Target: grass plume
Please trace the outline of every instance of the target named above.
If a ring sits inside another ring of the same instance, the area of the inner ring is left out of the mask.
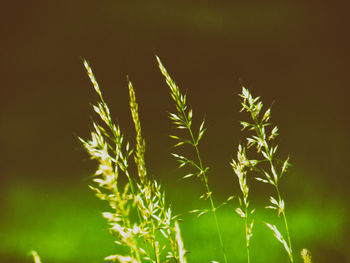
[[[179,227],[175,220],[170,209],[165,205],[165,197],[160,185],[155,181],[150,179],[147,173],[145,158],[146,143],[142,136],[141,124],[139,119],[138,106],[134,89],[132,83],[128,81],[130,101],[130,109],[136,132],[136,149],[132,150],[129,143],[124,141],[124,137],[119,127],[114,124],[108,107],[103,98],[102,93],[90,66],[85,60],[84,63],[85,67],[99,99],[98,103],[92,107],[102,123],[93,122],[94,129],[91,133],[91,140],[80,139],[91,157],[99,163],[94,180],[98,187],[90,186],[99,198],[108,202],[112,211],[102,213],[109,222],[109,231],[117,236],[116,244],[128,249],[128,253],[111,255],[104,259],[121,262],[167,262],[172,260],[176,262],[186,262]],[[138,176],[132,176],[129,171],[129,158],[133,154]],[[126,176],[128,183],[121,185],[118,179],[121,174]]]
[[[160,69],[170,89],[170,94],[176,106],[176,113],[170,113],[169,116],[176,128],[183,129],[188,131],[188,138],[183,138],[173,135],[170,136],[177,141],[175,147],[185,144],[190,144],[194,149],[198,160],[192,160],[184,156],[177,154],[172,154],[179,162],[181,167],[188,165],[194,169],[194,173],[191,173],[185,176],[187,178],[195,175],[200,178],[206,192],[202,197],[209,200],[212,212],[213,212],[216,228],[219,240],[223,253],[224,261],[227,263],[227,258],[220,229],[216,212],[217,208],[214,203],[208,180],[208,172],[209,168],[203,164],[199,149],[199,143],[205,132],[204,123],[206,122],[203,120],[196,135],[193,130],[192,123],[193,112],[192,109],[188,108],[186,101],[186,95],[182,94],[179,88],[172,79],[163,65],[159,57],[156,57]],[[201,214],[205,213],[207,211],[202,211]]]
[[[284,247],[289,257],[291,263],[295,262],[294,261],[292,246],[286,214],[285,203],[281,195],[279,186],[281,178],[286,174],[287,169],[289,166],[289,156],[284,161],[280,161],[276,156],[278,145],[274,145],[272,142],[278,135],[278,127],[274,125],[271,129],[272,123],[269,122],[271,115],[271,108],[269,108],[264,112],[262,112],[263,104],[259,97],[253,97],[249,90],[243,87],[240,96],[243,99],[241,103],[242,107],[241,111],[245,111],[249,113],[251,119],[249,122],[241,121],[243,129],[248,129],[251,133],[249,137],[247,137],[247,147],[249,148],[255,146],[256,150],[260,155],[262,159],[258,160],[250,161],[252,168],[259,172],[259,177],[256,177],[257,180],[266,184],[272,185],[275,189],[277,198],[270,196],[270,204],[267,208],[276,210],[278,215],[282,215],[287,237],[287,241],[276,227],[277,226],[266,223],[267,227],[272,230],[276,238]]]
[[[248,169],[256,164],[255,162],[248,159],[246,155],[246,149],[240,144],[238,147],[237,156],[237,160],[232,159],[231,165],[234,171],[238,178],[239,183],[242,196],[238,198],[240,206],[235,210],[238,215],[244,220],[246,244],[247,262],[250,263],[250,241],[253,235],[254,220],[251,218],[255,210],[249,208],[249,187],[247,183],[247,175]]]

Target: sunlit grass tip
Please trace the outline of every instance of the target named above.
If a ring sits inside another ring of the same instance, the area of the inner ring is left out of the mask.
[[[32,256],[35,263],[41,263],[41,261],[40,257],[37,252],[33,250],[33,251],[30,252],[30,253]]]

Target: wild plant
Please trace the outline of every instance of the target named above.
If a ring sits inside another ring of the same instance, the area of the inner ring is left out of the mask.
[[[176,113],[169,113],[169,117],[173,122],[174,126],[178,129],[187,130],[188,138],[182,138],[175,135],[170,135],[170,137],[176,140],[175,148],[186,143],[192,146],[198,159],[196,161],[181,155],[172,152],[172,154],[180,164],[179,167],[190,166],[194,171],[184,176],[185,179],[194,176],[199,177],[205,189],[205,194],[201,196],[201,198],[208,199],[211,207],[210,211],[213,213],[217,232],[221,248],[223,253],[224,261],[227,263],[227,257],[225,251],[221,232],[216,212],[217,208],[214,203],[212,191],[210,189],[208,179],[208,173],[209,167],[204,165],[199,150],[199,143],[203,136],[207,128],[204,128],[205,120],[202,121],[197,134],[194,131],[192,125],[193,111],[186,105],[186,95],[181,93],[179,88],[170,76],[158,56],[156,57],[162,74],[165,78],[166,82],[170,89],[170,94],[176,106]],[[208,210],[194,210],[201,215],[208,212]]]
[[[102,122],[93,122],[93,129],[90,140],[80,139],[91,158],[97,161],[99,165],[94,175],[96,177],[93,181],[98,185],[89,187],[96,192],[97,197],[108,202],[112,212],[104,212],[103,216],[108,220],[110,226],[109,231],[119,238],[114,242],[124,248],[125,254],[108,255],[105,259],[124,263],[131,262],[177,262],[186,263],[185,252],[181,238],[179,226],[165,202],[165,198],[160,186],[155,180],[151,180],[147,172],[145,162],[145,141],[142,136],[142,132],[138,112],[138,105],[136,101],[135,93],[132,83],[128,81],[131,114],[134,122],[136,133],[136,149],[132,150],[129,143],[125,142],[119,126],[115,125],[111,117],[110,110],[105,102],[98,84],[89,64],[84,60],[84,65],[95,90],[100,100],[92,107]],[[132,177],[129,171],[129,158],[133,154],[137,170],[138,177]],[[120,174],[124,174],[127,180],[123,186],[119,178]]]
[[[240,96],[244,99],[241,103],[242,107],[241,111],[245,111],[249,113],[251,118],[251,122],[241,121],[243,128],[242,130],[247,129],[253,133],[247,139],[247,147],[249,148],[255,145],[257,152],[262,156],[261,160],[246,161],[245,157],[241,157],[245,163],[249,164],[251,168],[259,172],[260,176],[255,178],[259,181],[271,185],[275,188],[277,199],[270,195],[270,205],[265,208],[277,210],[278,216],[282,215],[287,237],[287,241],[276,227],[277,226],[266,223],[267,227],[271,229],[279,242],[282,243],[289,257],[290,262],[294,262],[292,247],[288,225],[286,214],[285,203],[281,195],[279,186],[281,178],[286,174],[287,169],[289,166],[289,156],[284,161],[280,161],[276,156],[278,145],[274,145],[272,142],[278,134],[278,127],[274,125],[273,129],[269,129],[272,125],[269,121],[271,114],[271,108],[268,108],[262,115],[263,104],[259,97],[253,97],[249,91],[249,90],[243,87]],[[244,207],[247,208],[249,203],[245,204],[243,198]],[[247,213],[243,212],[242,216],[247,217]],[[247,189],[243,195],[248,195]],[[250,245],[248,241],[246,245]],[[244,186],[242,191],[244,192]]]
[[[143,136],[134,87],[128,79],[128,86],[130,99],[129,104],[136,132],[136,141],[134,149],[126,142],[119,126],[115,124],[92,70],[88,63],[84,59],[84,65],[98,97],[97,103],[92,106],[100,121],[92,121],[91,139],[87,140],[79,138],[91,158],[98,162],[93,181],[96,186],[90,186],[98,198],[107,202],[110,208],[110,212],[104,212],[102,216],[108,220],[110,233],[116,237],[115,243],[119,246],[120,253],[108,256],[104,259],[125,263],[131,263],[150,262],[154,263],[167,262],[186,263],[186,253],[181,236],[179,225],[165,201],[165,196],[160,185],[147,173],[145,158],[146,144]],[[254,220],[253,216],[255,209],[250,208],[248,174],[252,171],[258,174],[257,180],[266,184],[272,185],[275,190],[275,196],[270,196],[270,204],[266,208],[276,210],[278,216],[282,215],[286,239],[275,225],[265,222],[266,226],[273,231],[274,236],[284,247],[289,257],[290,263],[294,262],[291,240],[287,221],[285,204],[280,191],[280,180],[286,173],[289,166],[289,156],[282,162],[277,156],[278,145],[273,143],[278,134],[278,127],[269,122],[271,115],[271,108],[263,111],[263,104],[259,97],[253,97],[247,88],[243,87],[240,96],[242,100],[242,110],[250,114],[250,121],[241,121],[242,130],[248,129],[249,133],[244,143],[239,144],[236,158],[232,159],[231,165],[240,185],[239,207],[234,210],[244,221],[247,262],[251,263],[250,250],[250,242],[253,235]],[[212,211],[218,237],[223,254],[224,262],[228,262],[224,247],[222,236],[216,212],[219,207],[229,201],[232,197],[220,205],[215,206],[212,192],[209,187],[208,174],[209,167],[205,165],[199,151],[199,144],[206,130],[204,119],[198,129],[198,133],[193,130],[193,112],[186,103],[186,97],[172,79],[157,56],[159,67],[170,89],[170,94],[176,106],[176,112],[168,114],[175,127],[186,131],[187,137],[169,136],[176,140],[175,147],[187,144],[195,151],[195,160],[179,154],[172,154],[180,164],[179,167],[188,166],[193,170],[183,178],[195,176],[199,178],[205,190],[201,198],[208,200],[210,205],[210,209],[202,210],[194,210],[199,216]],[[301,254],[304,263],[311,263],[311,255],[308,250],[302,249]],[[258,158],[248,158],[249,151],[254,145]],[[40,258],[36,252],[31,251],[35,263],[41,263]],[[129,159],[133,156],[136,169],[132,170],[129,166]]]
[[[247,173],[250,168],[251,167],[256,165],[256,161],[248,159],[246,155],[246,151],[245,147],[240,144],[238,147],[237,156],[237,160],[232,159],[231,165],[234,171],[238,178],[239,183],[242,197],[238,197],[240,206],[235,210],[240,217],[244,219],[245,233],[246,244],[247,262],[250,263],[250,240],[253,235],[253,231],[254,219],[251,219],[255,209],[249,209],[249,187],[247,183]]]

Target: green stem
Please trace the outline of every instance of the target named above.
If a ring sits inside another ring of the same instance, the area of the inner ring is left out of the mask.
[[[156,263],[160,262],[159,261],[159,257],[156,244],[155,231],[155,229],[154,224],[152,219],[151,218],[152,223],[152,227],[153,235],[152,240],[154,251]]]
[[[138,262],[141,262],[141,260],[139,252],[137,247],[137,243],[136,245],[136,249],[134,249],[134,253],[136,254],[136,258]],[[134,240],[135,244],[136,243],[138,242]]]
[[[125,173],[128,179],[131,191],[134,196],[136,192],[135,191],[134,187],[133,182],[129,173],[125,168],[124,174]]]
[[[155,227],[154,222],[151,215],[149,215],[148,220],[149,223],[150,221],[152,228],[151,244],[152,246],[154,251],[155,261],[157,263],[159,263],[159,256],[157,250],[157,246],[155,232]]]
[[[258,121],[254,113],[252,111],[251,114],[253,120],[256,124],[256,130],[258,137],[259,137],[264,140],[264,147],[270,163],[270,167],[274,169],[274,166],[272,161],[273,157],[274,156],[270,155],[270,150],[267,143],[262,131],[261,125]],[[286,216],[285,209],[284,209],[280,212],[282,212],[285,228],[287,233],[288,243],[288,244],[290,250],[290,254],[288,251],[289,258],[291,263],[295,262],[294,261],[292,248],[290,236],[289,231],[288,224]],[[278,196],[279,202],[280,204],[282,200],[278,185],[279,181],[277,176],[277,178],[274,178],[275,183],[274,184]]]
[[[246,242],[246,248],[247,258],[247,262],[250,263],[250,255],[249,246],[249,242],[248,238],[249,234],[248,217],[247,219],[248,215],[248,210],[246,206],[245,211],[245,216],[246,214],[245,221],[245,226]]]
[[[290,249],[290,253],[288,253],[291,263],[293,263],[294,262],[293,253],[291,242],[289,231],[288,223],[287,220],[286,216],[285,209],[283,209],[282,212],[283,217],[288,240],[288,245]],[[281,202],[282,199],[280,193],[279,189],[277,184],[275,185],[278,197],[279,198],[279,202]]]
[[[199,162],[199,167],[203,177],[203,181],[209,198],[213,214],[214,214],[214,218],[218,235],[220,244],[223,254],[225,263],[227,263],[227,257],[225,251],[222,237],[217,217],[216,213],[216,209],[213,201],[212,194],[209,187],[207,175],[203,167],[202,161],[200,155],[198,147],[188,120],[186,115],[184,111],[182,111],[182,113],[184,117],[187,124],[187,128],[190,134],[192,141],[192,145],[194,146],[197,156],[197,158]]]
[[[209,194],[210,192],[209,197],[212,209],[214,216],[216,227],[219,239],[223,254],[224,258],[224,260],[226,263],[228,262],[227,260],[226,253],[224,247],[224,246],[220,229],[216,213],[216,209],[214,205],[214,204],[210,191],[209,186],[208,186],[206,177],[205,175],[206,183],[206,187]]]

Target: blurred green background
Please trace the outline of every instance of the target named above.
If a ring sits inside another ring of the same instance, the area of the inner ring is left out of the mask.
[[[46,263],[65,262],[100,262],[116,248],[100,213],[106,208],[87,187],[95,165],[80,146],[76,137],[88,138],[92,114],[89,104],[97,99],[82,65],[82,58],[86,58],[93,68],[113,115],[121,126],[128,139],[133,140],[134,134],[128,106],[127,73],[133,82],[136,90],[147,148],[147,163],[149,171],[163,184],[169,201],[176,212],[181,213],[204,205],[197,198],[203,191],[196,180],[178,180],[186,171],[177,169],[177,163],[169,154],[173,149],[168,134],[174,132],[166,114],[173,109],[167,87],[157,67],[154,55],[158,55],[178,84],[187,94],[198,122],[205,115],[208,130],[201,146],[205,162],[211,167],[210,182],[217,200],[222,201],[229,195],[239,193],[238,183],[229,165],[238,143],[241,139],[239,120],[246,116],[239,113],[239,94],[243,82],[256,96],[261,95],[266,106],[274,102],[272,113],[273,121],[280,126],[280,152],[283,157],[290,153],[293,167],[282,183],[297,261],[301,262],[298,253],[304,246],[312,250],[314,262],[350,262],[349,237],[349,168],[350,130],[348,101],[350,82],[349,78],[350,44],[349,1],[304,1],[203,1],[165,0],[35,1],[12,1],[2,4],[0,20],[1,113],[0,236],[0,262],[32,262],[28,252],[35,248]],[[251,246],[253,262],[288,262],[287,255],[263,224],[267,217],[275,221],[273,213],[263,209],[271,189],[252,182],[252,205],[257,207],[256,230]],[[220,250],[210,214],[197,219],[186,214],[181,225],[186,248],[192,252],[188,256],[189,262],[221,261]],[[243,226],[232,205],[219,210],[220,222],[224,230],[224,240],[230,255],[229,262],[245,262]]]

